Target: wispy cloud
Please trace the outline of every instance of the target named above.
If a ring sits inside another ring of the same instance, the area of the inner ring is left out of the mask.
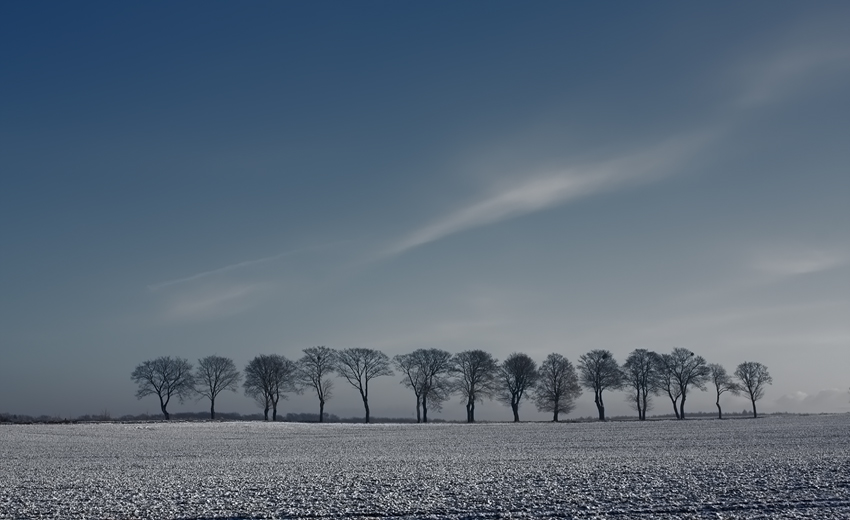
[[[180,278],[148,285],[148,290],[155,291],[168,287],[198,280],[238,270],[254,267],[272,262],[301,253],[327,248],[349,242],[347,241],[339,241],[326,244],[296,249],[271,256],[253,260],[249,260],[202,272]]]
[[[235,315],[248,309],[256,303],[264,288],[261,284],[236,284],[227,286],[207,287],[190,294],[183,294],[169,301],[166,308],[166,318],[180,320],[200,320]]]
[[[776,102],[803,88],[808,84],[815,83],[825,75],[844,70],[850,70],[850,46],[812,46],[790,49],[746,67],[744,91],[739,99],[739,104],[745,106],[757,106]]]
[[[387,256],[396,255],[417,247],[436,241],[453,234],[543,210],[590,195],[624,186],[654,181],[668,175],[675,166],[702,147],[708,139],[706,133],[696,136],[672,140],[642,152],[589,165],[566,168],[560,171],[524,179],[497,190],[492,190],[488,196],[410,233],[394,243],[383,252]]]
[[[760,272],[773,278],[783,278],[814,273],[834,268],[847,263],[848,259],[846,255],[838,252],[816,249],[798,248],[763,252],[757,255],[752,263],[753,268]]]

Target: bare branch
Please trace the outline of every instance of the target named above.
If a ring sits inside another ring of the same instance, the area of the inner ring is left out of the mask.
[[[332,397],[333,381],[328,376],[336,371],[337,357],[336,351],[324,346],[303,349],[304,355],[298,362],[298,377],[302,384],[311,388],[315,391],[320,403],[319,422],[323,422],[324,416],[324,404]]]
[[[264,411],[264,420],[268,420],[268,413],[270,407],[273,411],[272,420],[276,422],[278,402],[281,398],[286,399],[286,393],[300,391],[297,385],[295,363],[281,355],[274,354],[270,355],[260,355],[251,360],[245,369],[245,381],[243,385],[246,395],[255,399]]]
[[[215,419],[215,399],[221,392],[226,390],[237,391],[241,376],[232,359],[213,355],[199,360],[195,373],[196,391],[201,396],[209,399],[211,405],[210,409],[211,419]]]
[[[674,411],[675,409],[675,398],[681,397],[678,410],[676,411],[677,419],[685,419],[685,404],[690,386],[706,391],[706,385],[710,378],[710,372],[705,359],[684,348],[675,348],[670,354],[661,356],[661,376],[663,383],[667,388],[668,393],[674,401]]]
[[[720,399],[722,394],[728,392],[736,395],[739,394],[742,388],[733,380],[724,367],[718,364],[710,364],[708,366],[710,373],[710,379],[715,388],[716,394],[716,406],[718,410],[718,418],[722,420],[722,409],[720,405]]]
[[[433,408],[439,410],[443,402],[449,398],[452,386],[449,380],[452,369],[451,359],[452,355],[445,350],[433,349],[419,349],[409,354],[398,356],[394,359],[396,366],[407,376],[401,383],[413,389],[417,399],[417,421],[420,422],[420,404],[421,406],[421,421],[428,423],[428,406],[430,401]]]
[[[365,422],[369,423],[370,413],[368,401],[368,383],[376,377],[393,375],[388,358],[383,352],[377,350],[362,348],[350,348],[342,350],[338,353],[336,370],[339,375],[347,380],[359,392],[365,408]]]
[[[773,382],[772,378],[766,366],[757,362],[749,362],[745,361],[738,366],[735,372],[735,376],[740,380],[744,391],[749,395],[753,408],[753,418],[757,417],[756,401],[761,399],[764,395],[765,387]]]
[[[138,399],[150,395],[157,395],[160,401],[161,410],[166,420],[171,419],[167,407],[172,397],[178,398],[181,403],[194,392],[194,378],[192,374],[192,365],[184,358],[173,358],[169,356],[164,356],[155,359],[146,361],[137,366],[131,375],[131,379],[139,386],[136,395]]]
[[[453,358],[453,371],[456,375],[455,388],[460,392],[462,399],[466,401],[467,415],[467,422],[475,422],[474,414],[476,402],[480,402],[487,398],[492,398],[497,389],[497,378],[499,371],[499,366],[496,359],[490,354],[481,350],[471,350],[456,354]]]
[[[627,358],[622,368],[623,380],[623,385],[629,389],[628,403],[639,413],[639,420],[645,420],[647,411],[651,406],[651,395],[657,391],[659,386],[658,367],[655,361],[656,354],[644,349],[635,349]]]
[[[560,413],[569,413],[574,407],[575,399],[581,395],[582,391],[578,381],[578,376],[574,367],[568,359],[556,352],[548,356],[539,369],[539,377],[534,396],[537,409],[543,411],[553,412],[553,421],[558,422]]]
[[[533,389],[539,376],[535,362],[528,355],[521,353],[512,353],[501,365],[498,375],[499,383],[497,399],[505,404],[510,406],[513,412],[514,422],[519,422],[519,409],[522,399],[527,392]]]
[[[605,411],[603,399],[603,392],[607,389],[615,390],[622,387],[622,374],[619,366],[609,350],[594,350],[580,356],[578,366],[581,385],[594,391],[594,401],[597,407],[600,420],[605,420]]]

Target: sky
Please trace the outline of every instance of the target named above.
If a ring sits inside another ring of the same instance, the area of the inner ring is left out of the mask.
[[[484,349],[501,360],[516,351],[540,361],[554,351],[573,361],[591,349],[609,349],[620,363],[637,347],[665,353],[682,346],[731,371],[744,360],[764,363],[775,380],[759,404],[759,412],[850,412],[850,40],[850,4],[843,2],[588,3],[376,2],[2,3],[0,18],[0,413],[65,416],[159,412],[155,396],[137,400],[130,374],[141,361],[167,355],[195,360],[213,354],[231,357],[241,369],[255,355],[276,353],[296,360],[308,346],[376,348],[391,357],[421,348]],[[373,380],[370,402],[373,416],[415,417],[414,398],[396,376]],[[325,411],[344,417],[363,414],[358,394],[341,379]],[[216,410],[254,414],[260,410],[241,391],[220,396]],[[317,398],[308,392],[283,402],[280,412],[317,412]],[[511,420],[510,409],[493,400],[476,408],[479,420]],[[632,414],[621,391],[605,394],[608,415]],[[431,417],[463,421],[466,412],[457,396]],[[713,411],[711,391],[688,396],[689,411]],[[593,395],[585,390],[570,417],[594,416]],[[192,399],[169,406],[172,412],[207,410],[209,404]],[[519,412],[524,420],[548,420],[527,401]],[[747,409],[744,397],[723,396],[726,411]],[[666,414],[670,404],[658,397],[654,411]]]

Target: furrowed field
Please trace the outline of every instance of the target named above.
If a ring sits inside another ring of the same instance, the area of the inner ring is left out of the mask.
[[[850,518],[850,415],[806,417],[776,416],[753,420],[707,420],[554,424],[547,423],[495,424],[365,425],[266,423],[177,423],[48,425],[0,425],[0,518],[192,518],[403,517],[495,518],[502,517],[625,518]]]

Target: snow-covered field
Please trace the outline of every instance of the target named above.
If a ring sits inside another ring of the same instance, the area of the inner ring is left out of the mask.
[[[757,420],[708,420],[558,424],[310,425],[306,424],[218,423],[46,425],[0,425],[0,518],[189,518],[238,517],[267,518],[320,517],[488,518],[507,517],[628,518],[850,518],[850,415],[803,417],[768,417]]]

